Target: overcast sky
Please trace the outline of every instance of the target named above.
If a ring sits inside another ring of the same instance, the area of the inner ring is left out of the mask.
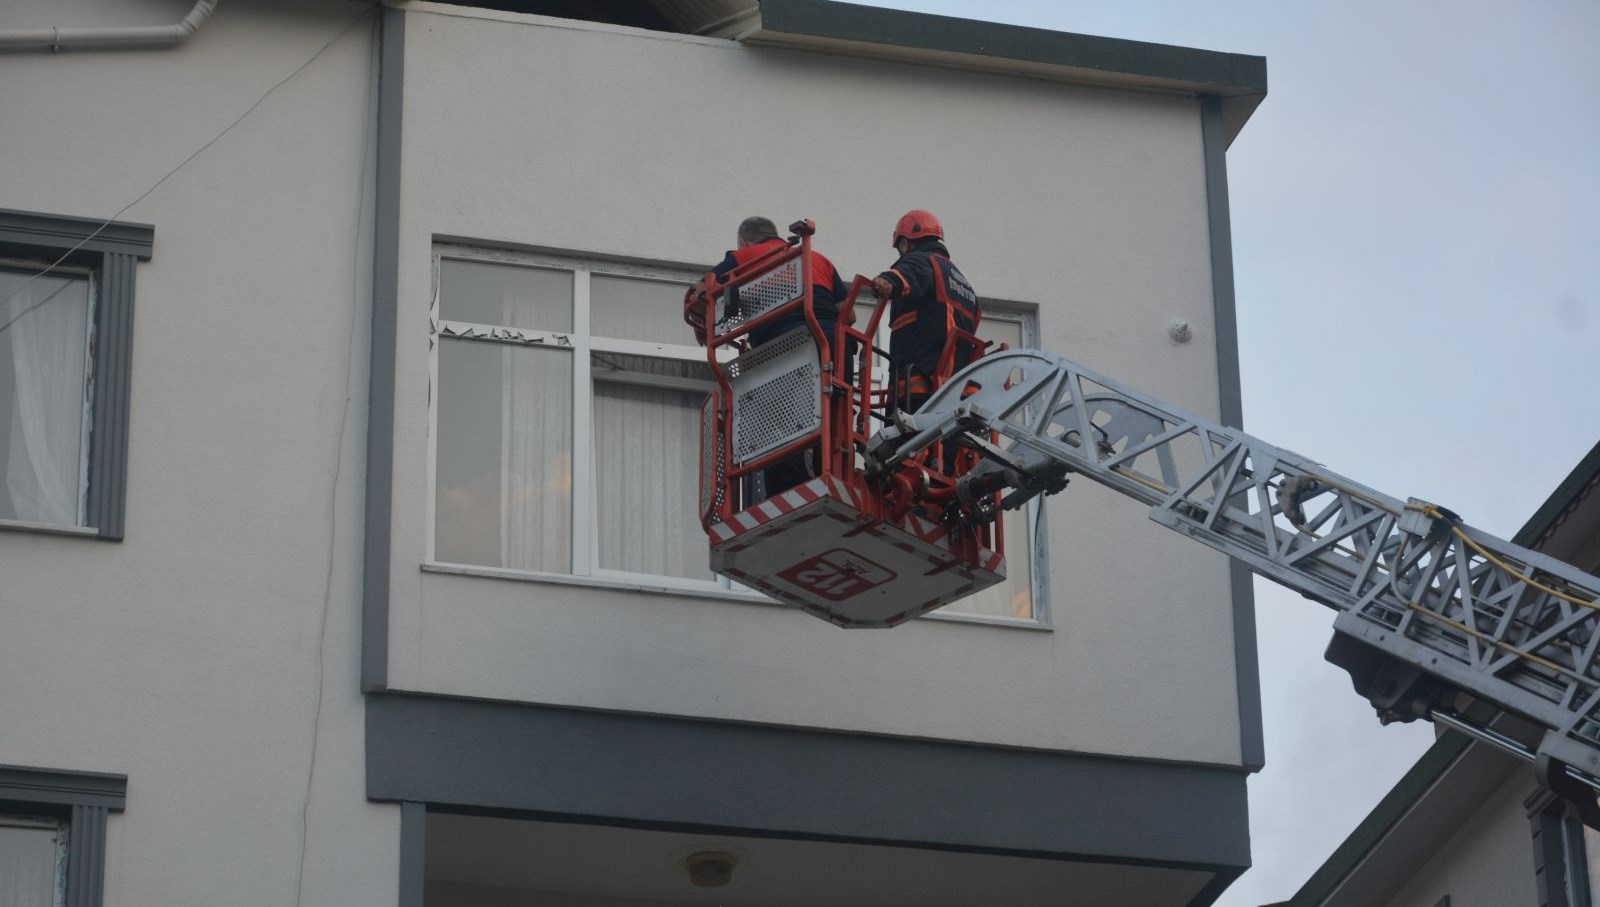
[[[1269,94],[1228,152],[1246,430],[1397,497],[1418,496],[1454,509],[1475,526],[1509,539],[1600,437],[1600,4],[1589,0],[1529,0],[1521,3],[1233,0],[1105,3],[1082,0],[874,0],[873,5],[1267,57]],[[1258,579],[1257,609],[1268,767],[1250,781],[1254,867],[1222,897],[1219,907],[1253,907],[1289,897],[1433,740],[1428,725],[1380,728],[1343,673],[1321,661],[1332,613]]]

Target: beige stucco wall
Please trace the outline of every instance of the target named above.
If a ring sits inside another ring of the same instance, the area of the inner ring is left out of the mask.
[[[361,704],[357,676],[370,223],[358,220],[363,173],[370,177],[370,68],[375,17],[359,3],[229,0],[190,42],[176,49],[0,53],[0,207],[105,218],[150,188],[337,35],[323,55],[265,100],[246,118],[121,217],[155,225],[154,258],[138,270],[124,543],[0,531],[0,764],[127,774],[127,809],[108,820],[107,907],[295,904],[307,790],[303,901],[307,904],[392,904],[396,901],[398,809],[364,799]],[[171,23],[192,5],[186,0],[11,0],[0,9],[0,28]]]
[[[1414,875],[1414,876],[1384,907],[1435,907],[1446,894],[1450,897],[1450,907],[1535,907],[1538,903],[1530,825],[1523,802],[1534,789],[1530,775],[1521,769],[1511,772],[1508,777]]]
[[[1195,99],[1099,89],[412,3],[407,22],[388,682],[399,689],[1226,764],[1240,761],[1230,594],[1225,559],[1150,523],[1141,508],[1081,481],[1049,504],[1051,633],[927,621],[884,632],[842,631],[795,611],[718,600],[424,573],[427,498],[430,247],[441,236],[660,260],[710,263],[721,255],[739,218],[753,212],[818,221],[818,244],[847,274],[886,267],[891,223],[907,207],[930,207],[944,219],[956,259],[984,296],[1038,304],[1042,346],[1213,418],[1218,400],[1199,104]],[[1197,341],[1175,347],[1164,333],[1173,316],[1195,325]]]

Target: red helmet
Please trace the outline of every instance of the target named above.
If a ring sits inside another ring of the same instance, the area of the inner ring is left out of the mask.
[[[942,227],[936,216],[926,210],[916,209],[908,212],[899,219],[894,230],[892,244],[897,242],[902,238],[913,240],[929,237],[943,239]]]

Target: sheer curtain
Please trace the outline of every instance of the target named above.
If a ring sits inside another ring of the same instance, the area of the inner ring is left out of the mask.
[[[698,521],[699,496],[700,412],[706,392],[648,385],[652,376],[710,380],[703,364],[597,353],[594,390],[594,446],[600,568],[604,569],[703,580],[714,579],[707,562],[705,535]]]
[[[572,569],[572,506],[573,350],[569,348],[474,339],[442,338],[438,354],[436,494],[434,557],[445,562],[567,574]],[[538,331],[572,331],[574,278],[572,271],[445,258],[440,263],[440,315],[446,321]]]
[[[0,509],[0,517],[70,526],[80,523],[80,491],[85,477],[83,458],[86,429],[89,281],[81,277],[40,277],[29,282],[27,273],[0,271],[0,298],[11,297],[0,309],[0,362],[9,359],[11,369],[0,372],[0,398],[8,398],[10,415],[3,473],[10,510]]]
[[[54,904],[57,884],[58,829],[10,824],[0,818],[0,904],[19,907],[50,907]]]
[[[571,571],[572,501],[572,354],[549,350],[509,348],[502,357],[501,472],[504,491],[501,502],[501,565],[516,569],[558,572]]]
[[[438,425],[436,490],[435,557],[444,562],[540,571],[567,572],[571,569],[571,512],[572,352],[448,338],[439,347]]]

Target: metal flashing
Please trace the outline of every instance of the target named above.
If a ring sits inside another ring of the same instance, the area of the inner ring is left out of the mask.
[[[1218,97],[1208,96],[1201,99],[1200,110],[1206,189],[1220,421],[1227,426],[1242,429],[1242,401],[1232,249],[1222,102]],[[1241,762],[1251,772],[1263,768],[1265,757],[1254,610],[1253,573],[1244,563],[1229,559]]]
[[[506,703],[393,693],[366,695],[366,779],[369,800],[422,802],[447,811],[489,810],[560,821],[871,843],[973,852],[1166,866],[1223,873],[1241,871],[1249,862],[1244,772],[1230,767],[1179,765],[962,743]]]
[[[739,37],[746,44],[806,47],[870,56],[1124,88],[1212,95],[1222,98],[1225,137],[1230,142],[1268,92],[1264,57],[1070,33],[943,16],[862,6],[833,0],[761,0],[759,26]]]
[[[360,674],[362,690],[384,690],[388,680],[389,605],[393,476],[395,368],[398,300],[400,184],[406,12],[387,6],[382,9],[379,33],[376,175],[366,468]]]

